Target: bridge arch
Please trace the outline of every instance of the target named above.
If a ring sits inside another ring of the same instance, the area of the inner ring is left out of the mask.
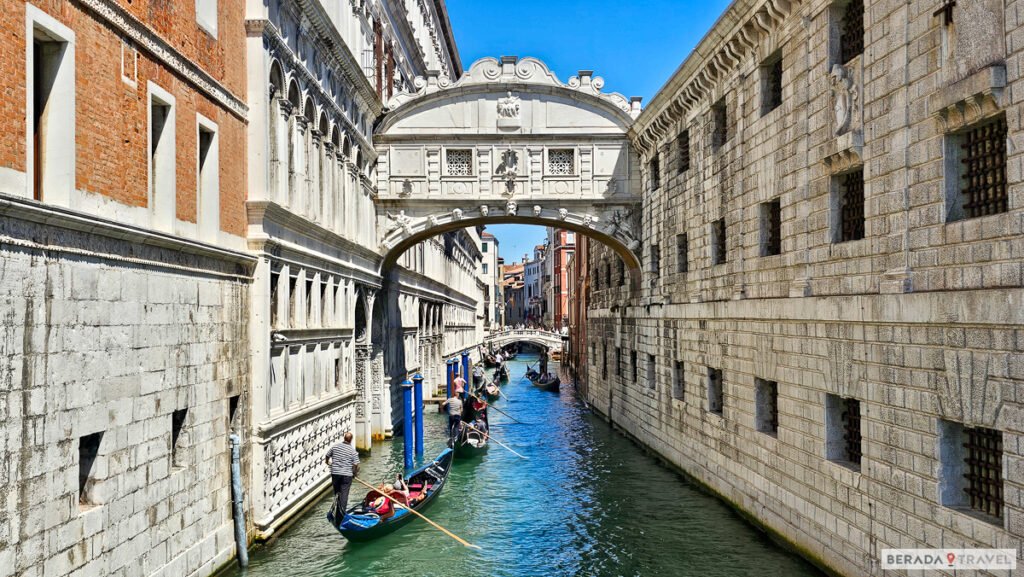
[[[386,274],[405,250],[430,236],[472,226],[506,223],[534,224],[572,230],[611,247],[625,262],[634,288],[641,285],[639,226],[641,191],[639,160],[627,134],[640,109],[639,100],[602,92],[604,80],[585,69],[564,84],[538,59],[505,56],[478,60],[458,81],[451,82],[435,73],[414,81],[415,92],[397,95],[388,102],[388,110],[375,133],[378,237],[383,255],[381,274]]]

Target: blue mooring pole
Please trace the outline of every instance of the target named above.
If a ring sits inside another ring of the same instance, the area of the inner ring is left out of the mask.
[[[462,352],[462,376],[466,383],[464,390],[464,398],[468,398],[471,381],[470,372],[470,354],[467,350]]]
[[[446,377],[446,398],[452,398],[454,374],[453,376],[454,365],[454,361],[451,359],[449,359],[446,364]]]
[[[415,411],[415,454],[417,458],[422,458],[424,453],[424,420],[423,385],[424,377],[418,373],[412,378],[414,385]]]
[[[406,471],[412,469],[413,465],[413,419],[412,415],[413,389],[413,383],[407,379],[402,383],[403,395],[403,430],[404,452],[404,463]]]

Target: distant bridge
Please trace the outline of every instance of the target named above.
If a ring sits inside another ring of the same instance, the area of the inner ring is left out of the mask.
[[[561,348],[562,344],[562,336],[558,333],[537,329],[506,329],[504,331],[493,333],[483,340],[483,346],[489,347],[499,348],[511,343],[520,342],[524,342],[553,349]]]

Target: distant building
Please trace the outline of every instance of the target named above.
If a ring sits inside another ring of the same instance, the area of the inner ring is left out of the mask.
[[[501,263],[499,255],[499,240],[492,234],[485,231],[480,234],[481,242],[481,251],[483,256],[479,278],[487,287],[485,302],[486,307],[483,327],[487,330],[494,330],[503,324],[502,306],[503,300],[503,293]]]
[[[524,288],[526,304],[526,324],[539,324],[543,322],[543,316],[547,308],[544,293],[544,270],[546,245],[536,245],[534,249],[533,259],[524,264]]]
[[[571,231],[549,228],[548,235],[547,255],[548,263],[547,269],[550,277],[550,284],[546,287],[549,314],[545,314],[545,324],[557,331],[568,325],[568,305],[569,283],[566,265],[575,251],[576,234]]]

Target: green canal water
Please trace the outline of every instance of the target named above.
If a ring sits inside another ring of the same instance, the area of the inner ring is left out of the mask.
[[[510,400],[502,399],[494,405],[521,421],[521,425],[492,410],[492,434],[529,459],[523,460],[494,444],[486,455],[474,460],[456,462],[443,493],[425,512],[428,517],[483,549],[478,551],[465,548],[419,519],[393,534],[371,543],[349,543],[324,519],[331,500],[327,496],[271,544],[253,552],[249,569],[231,574],[240,577],[523,577],[631,577],[820,576],[816,569],[751,526],[720,501],[702,491],[659,463],[594,415],[576,397],[572,387],[563,385],[561,393],[539,391],[521,376],[535,357],[523,355],[511,365],[511,382],[502,388]],[[377,482],[395,474],[402,466],[402,438],[375,444],[370,457],[364,458],[360,477]],[[444,416],[428,410],[426,424],[426,457],[431,457],[444,449]],[[350,502],[361,499],[365,492],[354,486]]]

